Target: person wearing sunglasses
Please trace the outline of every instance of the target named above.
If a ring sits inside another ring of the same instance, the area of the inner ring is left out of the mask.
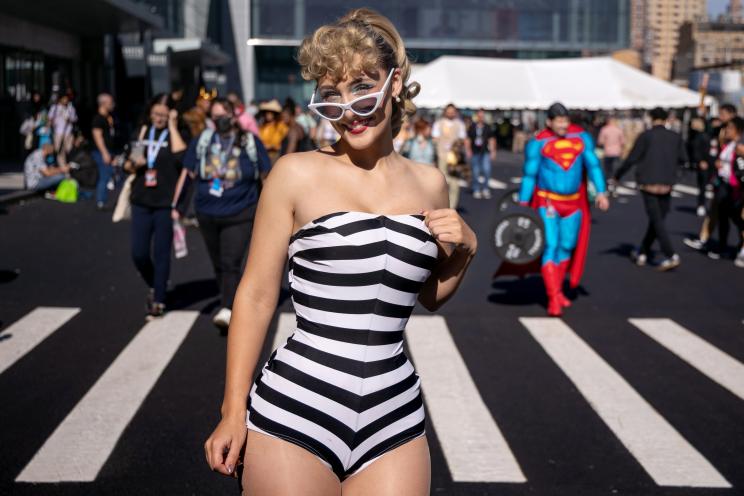
[[[282,494],[360,494],[421,496],[430,494],[430,462],[419,378],[403,350],[403,332],[416,300],[433,312],[453,296],[478,248],[475,233],[449,204],[446,180],[438,168],[410,161],[393,150],[393,139],[400,129],[404,115],[416,112],[412,101],[420,85],[407,82],[411,68],[401,37],[388,19],[368,9],[355,9],[330,25],[324,25],[303,41],[298,53],[303,78],[318,83],[309,108],[332,123],[341,138],[331,146],[281,156],[268,178],[259,201],[247,265],[236,294],[228,336],[226,383],[219,424],[204,445],[208,466],[219,473],[239,477],[246,493],[256,496]],[[276,349],[252,383],[255,368],[276,308],[287,258],[289,263],[289,289],[297,316],[293,335]]]

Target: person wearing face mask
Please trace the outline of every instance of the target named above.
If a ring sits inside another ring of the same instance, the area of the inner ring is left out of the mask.
[[[180,162],[187,147],[178,128],[178,113],[172,106],[168,95],[163,93],[153,98],[146,113],[147,119],[139,131],[137,142],[124,165],[124,171],[135,175],[131,188],[130,200],[132,216],[131,229],[131,253],[136,268],[148,286],[146,309],[148,320],[164,315],[167,283],[169,277],[173,234],[171,215],[171,204],[182,167]]]
[[[258,137],[249,132],[245,132],[238,126],[232,103],[227,99],[219,97],[213,100],[210,110],[210,117],[215,126],[214,130],[207,128],[192,140],[184,157],[184,167],[173,198],[172,218],[178,219],[180,214],[176,207],[187,174],[197,182],[194,203],[198,223],[213,265],[221,295],[221,307],[212,320],[225,333],[230,322],[233,301],[240,277],[242,264],[251,238],[251,232],[259,194],[259,186],[270,170],[271,164],[264,145]]]

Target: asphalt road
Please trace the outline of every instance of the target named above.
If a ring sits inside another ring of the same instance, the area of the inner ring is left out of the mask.
[[[646,228],[639,196],[622,195],[607,213],[596,213],[585,278],[563,320],[544,321],[545,297],[539,277],[490,279],[498,263],[489,243],[495,200],[475,200],[463,189],[462,216],[478,233],[481,247],[459,292],[437,313],[443,319],[427,320],[428,312],[418,307],[413,318],[418,330],[407,346],[424,382],[432,463],[432,494],[455,495],[744,495],[744,272],[728,260],[714,261],[683,246],[682,238],[697,231],[694,197],[685,191],[674,199],[669,225],[683,265],[669,274],[632,265],[626,256]],[[111,224],[110,213],[96,212],[91,201],[68,205],[40,199],[11,207],[0,224],[0,494],[25,495],[188,495],[237,494],[237,482],[209,472],[201,447],[218,420],[224,377],[225,341],[209,321],[215,306],[216,288],[203,241],[196,229],[188,229],[189,255],[173,262],[168,306],[174,311],[164,326],[143,328],[145,289],[129,258],[129,223]],[[506,185],[520,172],[515,158],[504,153],[492,176]],[[285,291],[265,347],[264,360],[292,305]],[[442,370],[460,374],[455,389],[437,380],[437,358]],[[425,347],[427,325],[438,338],[432,350]],[[444,410],[440,399],[449,397],[456,410]]]

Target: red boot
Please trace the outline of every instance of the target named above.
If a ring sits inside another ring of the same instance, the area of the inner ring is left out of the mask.
[[[553,262],[549,262],[542,266],[542,275],[548,298],[547,311],[548,315],[557,317],[562,315],[562,306],[558,296],[560,292],[560,288],[558,284],[558,268]]]
[[[559,289],[558,297],[560,304],[564,307],[569,307],[573,304],[563,293],[562,289],[569,263],[569,260],[565,260],[558,264],[557,271],[558,291]]]

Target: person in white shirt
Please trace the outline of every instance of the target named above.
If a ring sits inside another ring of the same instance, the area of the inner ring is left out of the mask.
[[[442,117],[435,122],[432,131],[432,138],[434,139],[437,149],[438,166],[446,178],[449,190],[450,208],[456,209],[459,199],[459,191],[460,187],[457,178],[449,174],[447,160],[448,154],[456,140],[466,140],[466,127],[464,122],[459,118],[458,111],[454,104],[451,103],[446,106]]]
[[[51,106],[48,116],[52,124],[54,144],[55,151],[59,153],[68,153],[72,147],[73,127],[78,119],[75,108],[68,95],[65,94],[60,96],[57,102]]]

